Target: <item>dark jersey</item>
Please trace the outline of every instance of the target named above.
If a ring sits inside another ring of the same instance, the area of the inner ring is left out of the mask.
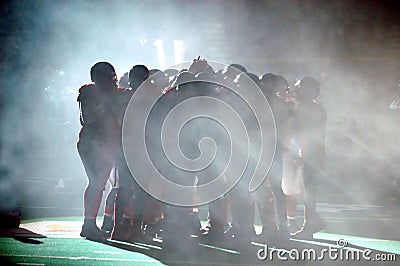
[[[77,101],[79,102],[80,110],[80,120],[82,127],[80,134],[80,138],[92,138],[105,141],[114,141],[118,134],[120,125],[117,113],[110,94],[101,90],[93,84],[83,85],[79,90],[79,95]]]

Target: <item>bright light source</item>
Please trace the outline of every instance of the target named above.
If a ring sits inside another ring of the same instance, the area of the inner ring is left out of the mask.
[[[157,58],[159,65],[159,66],[161,69],[165,69],[166,68],[165,59],[165,54],[163,44],[163,40],[158,39],[153,42],[157,49]]]
[[[184,41],[182,40],[175,40],[173,41],[174,51],[174,63],[175,65],[180,64],[184,62],[184,56],[185,52]]]

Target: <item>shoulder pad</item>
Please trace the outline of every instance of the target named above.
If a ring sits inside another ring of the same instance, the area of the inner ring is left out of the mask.
[[[82,101],[86,96],[88,94],[95,92],[96,87],[95,84],[86,84],[82,86],[81,86],[78,91],[79,93],[77,100],[78,101]]]

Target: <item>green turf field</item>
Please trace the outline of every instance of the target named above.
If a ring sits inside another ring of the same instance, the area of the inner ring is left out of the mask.
[[[362,260],[348,261],[338,259],[334,260],[327,258],[318,262],[312,259],[296,261],[285,261],[275,258],[271,260],[261,260],[257,257],[257,253],[267,243],[254,242],[248,245],[244,245],[236,243],[199,243],[195,241],[189,243],[183,241],[167,247],[162,244],[154,242],[140,243],[129,243],[114,241],[108,241],[101,243],[87,240],[79,237],[81,222],[81,217],[59,217],[24,221],[19,227],[29,232],[36,233],[37,237],[12,236],[0,238],[0,259],[3,265],[7,264],[18,265],[164,265],[289,265],[338,265],[400,265],[400,241],[347,234],[336,234],[328,230],[315,234],[313,240],[291,240],[290,246],[281,247],[268,245],[268,250],[275,251],[281,251],[287,254],[294,249],[300,252],[309,249],[315,250],[317,255],[324,249],[333,249],[342,248],[338,244],[339,240],[347,242],[343,250],[350,250],[363,252],[367,249],[371,250],[371,261]],[[377,261],[377,255],[385,255],[386,262]],[[257,225],[256,231],[262,229]]]

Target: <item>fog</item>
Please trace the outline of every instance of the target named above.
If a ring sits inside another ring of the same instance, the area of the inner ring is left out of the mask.
[[[361,195],[354,200],[361,202],[370,201],[386,204],[392,201],[391,195],[398,193],[396,163],[400,157],[397,135],[399,111],[388,106],[399,97],[400,69],[400,24],[396,16],[395,1],[294,1],[285,0],[245,1],[238,0],[226,1],[163,1],[159,0],[145,1],[56,1],[44,0],[40,1],[8,1],[1,9],[1,158],[0,201],[7,202],[1,207],[35,205],[42,206],[61,195],[77,195],[67,206],[62,202],[51,207],[81,207],[80,194],[86,182],[85,174],[76,150],[77,135],[80,127],[76,100],[78,87],[90,82],[89,69],[97,61],[108,61],[114,65],[119,78],[135,64],[144,64],[150,68],[164,69],[175,64],[190,61],[199,55],[208,60],[227,64],[236,63],[244,65],[250,72],[259,75],[269,72],[284,75],[292,86],[298,78],[312,75],[321,81],[322,91],[319,99],[324,105],[328,114],[326,143],[327,147],[329,184],[342,190],[344,181],[355,191],[362,191],[361,186],[375,191],[372,196]],[[184,50],[174,47],[174,40],[183,42]],[[377,200],[375,194],[383,196],[384,200]]]

